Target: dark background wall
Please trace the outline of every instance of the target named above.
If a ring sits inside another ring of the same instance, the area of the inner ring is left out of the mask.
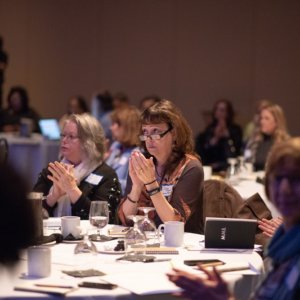
[[[90,99],[93,92],[107,89],[114,93],[120,91],[126,92],[135,104],[145,95],[155,93],[172,100],[180,107],[196,134],[203,126],[202,112],[211,108],[214,101],[222,96],[232,100],[237,111],[239,120],[242,124],[251,118],[254,108],[254,102],[262,98],[268,98],[282,105],[288,117],[288,122],[291,134],[300,135],[299,115],[300,75],[300,1],[294,0],[130,0],[0,0],[0,34],[4,39],[4,46],[10,57],[10,62],[6,73],[5,96],[12,85],[21,84],[28,88],[33,106],[45,117],[60,117],[65,110],[66,101],[72,94],[81,94]]]

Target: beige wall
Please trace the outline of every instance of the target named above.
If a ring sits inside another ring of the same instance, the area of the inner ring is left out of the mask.
[[[133,103],[138,103],[139,99],[148,93],[156,93],[177,103],[187,117],[196,134],[203,126],[201,112],[211,108],[212,104],[217,98],[226,97],[232,100],[242,122],[251,117],[255,100],[262,98],[269,98],[283,106],[287,114],[289,126],[292,134],[300,134],[299,116],[300,74],[300,0],[281,1],[273,0],[101,0],[0,0],[0,34],[4,37],[6,49],[11,59],[6,74],[5,95],[12,85],[21,84],[28,88],[33,106],[45,117],[58,117],[64,112],[66,100],[73,94],[82,94],[89,99],[94,91],[108,89],[114,93],[120,91],[128,93]]]

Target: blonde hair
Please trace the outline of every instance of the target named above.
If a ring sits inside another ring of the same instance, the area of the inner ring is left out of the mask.
[[[78,132],[78,137],[80,141],[82,151],[86,159],[91,163],[102,162],[105,149],[104,143],[105,141],[105,137],[103,129],[101,125],[98,120],[89,114],[86,113],[82,114],[72,114],[65,120],[64,126],[68,122],[72,122],[76,124]]]
[[[282,108],[277,104],[270,104],[262,108],[261,112],[265,110],[266,110],[272,114],[276,123],[276,129],[274,133],[274,139],[275,143],[281,142],[289,138],[289,135],[287,129],[287,125],[285,116]]]
[[[271,151],[266,164],[266,175],[265,188],[266,194],[269,198],[270,194],[269,187],[270,178],[278,166],[282,166],[285,162],[287,160],[292,160],[294,164],[300,168],[300,137],[295,137],[275,145]]]
[[[139,142],[138,136],[140,128],[140,112],[136,107],[132,106],[128,106],[128,107],[117,109],[111,113],[111,117],[112,123],[116,123],[121,127],[123,128],[124,133],[122,137],[120,138],[119,142],[124,145],[128,147],[132,146],[136,146],[140,143]]]

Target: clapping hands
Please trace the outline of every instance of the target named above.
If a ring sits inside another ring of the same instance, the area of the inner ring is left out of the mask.
[[[53,193],[57,195],[57,196],[61,196],[66,193],[68,194],[69,193],[77,187],[76,179],[74,175],[74,166],[58,162],[57,161],[53,163],[49,163],[48,169],[52,175],[48,175],[48,177],[53,183]]]
[[[167,274],[170,281],[171,281],[179,287],[183,289],[183,291],[179,293],[179,295],[189,299],[196,300],[200,299],[221,300],[229,299],[230,297],[227,286],[225,282],[215,268],[211,271],[209,271],[205,268],[198,265],[199,270],[201,270],[206,276],[206,277],[195,274],[190,273],[173,267],[172,273]]]
[[[155,178],[155,168],[152,156],[148,160],[141,152],[137,151],[134,151],[136,152],[133,152],[130,159],[129,168],[129,173],[131,177],[133,183],[141,186],[145,184],[146,183],[153,181]]]
[[[278,217],[270,220],[264,219],[258,221],[258,226],[263,232],[263,234],[269,237],[272,237],[277,229],[282,223],[283,221],[282,217]]]

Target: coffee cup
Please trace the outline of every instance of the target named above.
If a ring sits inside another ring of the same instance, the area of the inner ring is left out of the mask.
[[[51,272],[51,249],[47,247],[39,246],[32,246],[34,247],[30,247],[27,249],[28,261],[28,276],[33,277],[46,277],[50,276]]]
[[[158,230],[161,233],[163,228],[164,230],[164,244],[165,246],[174,247],[178,247],[182,246],[183,242],[184,232],[184,223],[179,221],[168,221],[163,224],[159,225]]]
[[[61,218],[61,229],[63,237],[64,238],[71,234],[74,238],[78,238],[80,235],[81,230],[80,227],[80,217],[76,216],[64,216],[62,217]]]
[[[208,180],[211,179],[212,173],[212,167],[210,166],[203,166],[204,178],[204,180]]]

